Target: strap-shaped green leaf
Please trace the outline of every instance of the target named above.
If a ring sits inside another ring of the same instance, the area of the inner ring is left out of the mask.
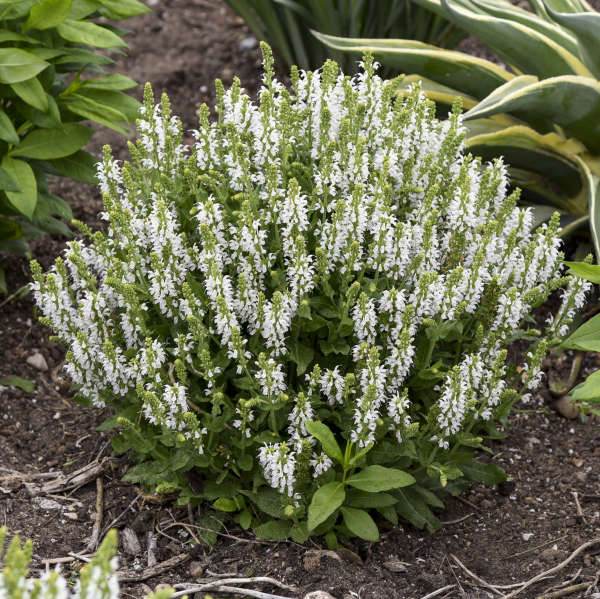
[[[587,194],[587,199],[590,231],[595,250],[597,262],[600,260],[600,177],[593,173],[586,162],[580,157],[576,157],[582,172]]]
[[[0,109],[0,139],[12,144],[16,144],[19,143],[19,137],[17,134],[13,124],[11,120],[1,107]]]
[[[34,77],[48,66],[48,63],[29,52],[16,48],[0,48],[0,83],[10,84],[29,79]]]
[[[577,56],[571,53],[551,38],[521,23],[507,19],[478,14],[448,0],[441,0],[442,4],[448,11],[453,21],[470,32],[488,46],[506,63],[513,66],[521,72],[538,75],[541,79],[563,75],[574,75],[591,76],[590,72]]]
[[[310,421],[305,423],[306,428],[310,435],[311,435],[320,441],[323,450],[330,458],[335,459],[338,463],[343,464],[344,460],[341,450],[331,430],[324,423],[317,421]]]
[[[363,469],[345,481],[347,484],[363,491],[374,493],[409,486],[415,482],[415,478],[408,473],[397,469],[384,467],[379,465],[371,465]]]
[[[593,153],[600,154],[600,82],[590,78],[574,76],[560,76],[535,82],[512,91],[509,85],[497,90],[490,100],[486,99],[466,114],[465,119],[480,118],[504,112],[511,113],[535,127],[541,118],[561,126],[567,134],[581,141]]]
[[[312,31],[315,37],[330,47],[348,52],[359,54],[370,52],[383,61],[387,66],[408,74],[419,73],[436,82],[480,99],[485,97],[499,86],[511,80],[514,76],[494,63],[456,51],[444,50],[428,44],[411,40],[396,40],[341,38]]]
[[[546,8],[553,19],[564,27],[571,31],[578,41],[582,57],[587,67],[593,72],[596,77],[600,77],[600,13],[592,12],[567,13],[554,11],[547,3]]]

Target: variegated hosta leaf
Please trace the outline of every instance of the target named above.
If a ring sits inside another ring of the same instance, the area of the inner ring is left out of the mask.
[[[519,22],[476,13],[461,6],[457,3],[441,0],[443,7],[447,10],[449,17],[459,26],[467,30],[488,46],[505,62],[523,73],[537,74],[542,79],[562,75],[572,75],[593,76],[586,66],[575,56],[551,38]]]
[[[361,55],[365,52],[370,52],[383,62],[385,66],[395,68],[404,73],[419,73],[443,85],[447,85],[460,90],[464,93],[480,99],[485,97],[499,86],[511,80],[514,76],[490,61],[474,57],[457,51],[443,50],[431,45],[411,40],[395,40],[343,38],[312,31],[316,38],[332,48]]]
[[[476,119],[506,112],[511,113],[536,127],[540,126],[540,119],[545,119],[548,124],[560,125],[568,135],[581,141],[593,153],[600,154],[600,84],[595,79],[582,77],[570,76],[555,77],[521,86],[520,81],[532,81],[524,76],[501,87],[465,115],[465,119]]]
[[[585,184],[587,196],[590,232],[594,245],[597,261],[600,261],[600,177],[592,172],[586,162],[579,157],[576,157],[581,169]]]

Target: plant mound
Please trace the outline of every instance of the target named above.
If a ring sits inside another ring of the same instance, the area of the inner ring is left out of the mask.
[[[109,226],[107,233],[84,230],[90,242],[74,242],[46,276],[33,264],[35,297],[46,322],[69,349],[66,367],[83,397],[97,406],[111,405],[117,414],[104,426],[121,428],[112,445],[141,462],[126,475],[158,492],[179,492],[180,503],[210,500],[218,510],[236,512],[237,522],[265,537],[304,540],[311,534],[325,534],[332,545],[339,534],[377,540],[378,529],[368,510],[374,509],[394,523],[400,516],[433,530],[439,523],[428,506],[443,506],[440,495],[459,492],[471,479],[497,483],[503,473],[473,456],[520,395],[538,384],[544,352],[565,329],[586,289],[582,281],[557,277],[560,261],[557,217],[532,233],[532,212],[516,207],[517,193],[507,194],[506,170],[501,161],[486,165],[462,153],[464,133],[458,108],[443,123],[435,118],[435,106],[415,87],[407,98],[396,95],[397,81],[381,81],[369,56],[358,75],[346,78],[332,61],[316,72],[291,71],[291,91],[274,79],[270,50],[264,46],[265,72],[258,105],[245,94],[237,80],[227,92],[217,80],[216,121],[203,105],[193,146],[182,145],[181,123],[171,115],[166,96],[156,107],[148,86],[131,163],[118,164],[107,149],[98,170]],[[533,308],[564,284],[563,306],[544,332],[522,330]],[[508,363],[506,347],[520,336],[532,342],[524,365]]]

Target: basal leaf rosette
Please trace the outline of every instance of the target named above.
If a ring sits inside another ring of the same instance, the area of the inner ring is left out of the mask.
[[[167,98],[155,106],[149,86],[138,126],[139,140],[130,146],[132,161],[120,165],[107,150],[98,166],[108,231],[93,233],[81,226],[89,241],[74,241],[47,275],[34,263],[34,292],[44,320],[68,348],[66,368],[82,396],[97,406],[111,405],[117,414],[106,424],[121,427],[112,446],[142,462],[126,475],[159,491],[180,491],[180,502],[211,500],[218,510],[236,512],[238,522],[274,539],[325,533],[378,538],[372,508],[393,522],[400,516],[433,530],[438,522],[428,507],[443,505],[437,495],[460,491],[468,478],[494,483],[502,473],[474,459],[476,449],[518,398],[539,382],[541,361],[549,346],[564,332],[587,287],[581,280],[561,277],[557,218],[533,232],[531,211],[516,207],[517,192],[507,194],[506,170],[501,160],[485,165],[462,152],[464,133],[458,109],[444,121],[435,120],[435,106],[415,87],[406,99],[395,95],[397,82],[380,80],[372,60],[365,56],[360,74],[346,78],[331,61],[315,72],[292,70],[290,90],[274,78],[270,51],[264,46],[265,73],[257,104],[235,82],[226,92],[218,81],[216,118],[202,105],[194,145],[183,145],[181,123],[171,115]],[[563,306],[544,333],[522,329],[533,308],[562,286]],[[507,346],[522,335],[531,342],[524,365],[507,362]]]

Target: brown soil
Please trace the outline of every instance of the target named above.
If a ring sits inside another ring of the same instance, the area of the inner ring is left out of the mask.
[[[336,554],[317,552],[319,544],[259,543],[232,524],[214,547],[202,545],[190,550],[191,534],[181,526],[166,527],[173,522],[190,522],[187,510],[142,495],[138,488],[119,481],[127,466],[126,458],[111,463],[104,473],[104,524],[132,528],[141,543],[141,554],[131,555],[120,543],[120,567],[140,574],[146,566],[146,532],[159,527],[157,557],[160,562],[182,553],[191,553],[188,562],[142,582],[122,584],[126,597],[140,597],[160,583],[194,582],[201,566],[205,577],[215,573],[270,576],[298,589],[296,596],[321,588],[339,599],[418,598],[444,586],[455,585],[439,597],[490,597],[494,595],[462,570],[451,556],[456,555],[466,567],[490,583],[506,585],[525,580],[558,564],[582,543],[600,536],[600,445],[598,421],[568,420],[554,412],[543,394],[516,412],[506,439],[491,446],[497,460],[515,483],[492,489],[477,485],[461,499],[450,499],[439,517],[447,524],[434,535],[406,526],[383,528],[382,541],[377,544],[355,541]],[[96,488],[94,481],[64,495],[35,497],[25,484],[7,475],[61,471],[68,473],[110,455],[109,435],[93,431],[106,415],[68,401],[70,384],[60,375],[65,350],[49,340],[49,332],[36,321],[30,296],[19,302],[10,302],[0,308],[0,377],[15,373],[36,382],[33,395],[11,387],[0,389],[0,525],[7,525],[10,534],[34,539],[34,568],[41,568],[44,559],[85,553],[95,514]],[[139,81],[150,81],[156,93],[168,92],[174,109],[188,129],[194,127],[196,103],[213,101],[213,79],[219,76],[228,84],[235,72],[250,91],[256,91],[260,74],[258,48],[243,49],[251,33],[220,0],[166,0],[155,5],[153,14],[128,21],[130,50],[116,68]],[[600,544],[587,550],[554,575],[519,594],[525,598],[538,596],[543,590],[573,579],[573,584],[594,580],[600,571]],[[96,227],[101,206],[98,192],[92,187],[61,180],[54,189],[72,203],[76,217]],[[65,245],[62,239],[46,239],[33,245],[34,256],[47,268]],[[26,260],[12,258],[6,261],[9,287],[15,289],[27,282],[29,275]],[[104,143],[112,144],[118,157],[124,157],[124,139],[103,130],[95,138],[90,150],[97,154]],[[567,377],[572,356],[568,354],[551,361],[551,376]],[[41,352],[49,368],[42,372],[25,363],[27,358]],[[598,367],[596,355],[586,356],[584,374]],[[264,585],[262,591],[291,596],[291,592]],[[64,562],[63,570],[78,569],[81,561]],[[577,492],[584,515],[579,512],[572,492]],[[60,505],[49,508],[46,500],[51,499]]]

